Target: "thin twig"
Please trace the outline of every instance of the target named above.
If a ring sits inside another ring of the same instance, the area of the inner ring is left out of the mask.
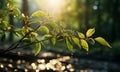
[[[17,48],[18,48],[18,47],[25,37],[27,36],[32,32],[34,32],[32,31],[30,31],[24,35],[20,40],[15,43],[14,43],[11,45],[4,51],[1,53],[5,53],[11,50],[13,50]],[[41,25],[40,25],[37,27],[36,28],[34,31],[35,31],[37,31]]]
[[[48,40],[49,38],[46,39],[34,42],[32,42],[28,44],[18,47],[16,48],[21,48],[29,46],[34,44],[37,43]]]

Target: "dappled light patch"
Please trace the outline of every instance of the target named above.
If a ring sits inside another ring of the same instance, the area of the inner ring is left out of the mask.
[[[12,72],[20,72],[18,71],[25,72],[39,72],[43,71],[45,72],[49,71],[60,72],[58,71],[62,72],[66,72],[64,71],[71,72],[83,72],[87,71],[89,72],[89,71],[93,72],[91,71],[96,72],[108,72],[110,70],[117,70],[118,68],[118,71],[120,66],[118,64],[110,62],[102,61],[98,60],[86,59],[82,58],[78,58],[74,57],[74,54],[72,57],[68,55],[64,55],[57,53],[57,54],[53,52],[44,52],[38,55],[41,58],[30,59],[32,58],[27,57],[23,59],[5,58],[0,58],[0,71],[8,71],[8,70]],[[52,55],[49,55],[50,54]]]
[[[47,58],[47,55],[44,57],[45,59],[39,59],[36,60],[31,62],[24,60],[19,59],[17,60],[12,59],[2,58],[0,60],[0,68],[3,70],[8,71],[6,70],[12,71],[16,71],[14,72],[19,71],[25,71],[26,72],[33,71],[37,72],[42,71],[51,71],[49,70],[56,71],[62,71],[69,70],[71,72],[75,71],[74,70],[73,66],[71,65],[73,64],[68,63],[67,65],[66,61],[70,60],[70,56],[62,56],[58,58],[52,59],[48,59],[50,60],[46,59]],[[45,54],[49,54],[50,53],[47,53]],[[48,56],[49,57],[51,56],[48,55]]]

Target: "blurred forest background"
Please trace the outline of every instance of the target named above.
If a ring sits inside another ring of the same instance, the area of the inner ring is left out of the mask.
[[[96,30],[96,32],[94,36],[101,36],[105,38],[111,44],[113,48],[111,49],[107,48],[103,46],[100,46],[99,44],[94,47],[90,47],[93,48],[89,51],[91,52],[103,54],[108,55],[106,54],[113,56],[119,56],[120,54],[120,32],[119,34],[120,28],[120,0],[15,0],[15,6],[19,8],[26,16],[28,16],[35,11],[40,10],[41,10],[49,14],[55,18],[55,20],[62,21],[63,21],[70,25],[71,29],[74,29],[83,32],[83,33],[86,32],[87,29],[91,28],[95,28]],[[6,4],[5,0],[1,0],[0,3],[0,10],[3,9]],[[19,23],[19,21],[15,20],[14,21],[10,15],[10,19],[9,21],[17,27],[16,23]],[[10,41],[13,40],[13,36],[14,37],[11,33],[10,35]],[[0,17],[3,15],[1,10],[0,13]],[[61,44],[60,45],[59,43],[56,47],[58,46],[58,49]],[[76,48],[77,50],[75,51],[81,51]],[[3,44],[2,42],[1,44]]]

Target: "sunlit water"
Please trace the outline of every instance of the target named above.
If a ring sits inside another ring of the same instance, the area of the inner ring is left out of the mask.
[[[42,72],[40,71],[44,72],[42,71],[47,72],[115,72],[113,71],[111,71],[111,69],[115,69],[113,70],[119,69],[120,66],[114,63],[111,63],[102,61],[90,60],[84,59],[74,58],[72,53],[71,56],[63,56],[59,54],[54,54],[50,52],[45,52],[40,55],[40,56],[45,58],[37,59],[33,61],[29,60],[31,61],[22,60],[18,59],[18,60],[3,58],[0,58],[0,72],[2,71],[13,72]],[[119,72],[120,70],[119,71],[114,71],[116,72]],[[56,58],[53,57],[56,56]]]

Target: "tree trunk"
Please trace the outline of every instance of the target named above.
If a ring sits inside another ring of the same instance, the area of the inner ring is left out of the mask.
[[[89,0],[86,0],[85,3],[85,29],[88,29],[89,27],[89,11],[90,13],[89,8],[90,10],[89,5]]]
[[[23,8],[23,12],[25,16],[28,16],[29,14],[29,9],[28,4],[28,0],[23,0],[23,6],[22,4]]]
[[[9,16],[9,24],[13,26],[14,26],[14,24],[13,15],[11,13]],[[14,39],[13,31],[14,29],[13,27],[12,30],[10,32],[9,37],[9,41],[13,41]],[[11,11],[12,11],[12,10],[11,9]]]
[[[112,41],[115,41],[118,37],[119,39],[119,33],[118,33],[120,29],[119,28],[119,20],[120,22],[119,16],[120,18],[119,9],[119,0],[115,0],[113,3],[112,18],[113,16],[112,30],[111,28],[112,32],[111,30],[112,34],[111,35]]]
[[[101,4],[99,0],[97,0],[97,27],[96,27],[99,33],[101,32],[101,27],[102,29],[101,22],[102,22],[101,17],[101,7],[100,9]]]

